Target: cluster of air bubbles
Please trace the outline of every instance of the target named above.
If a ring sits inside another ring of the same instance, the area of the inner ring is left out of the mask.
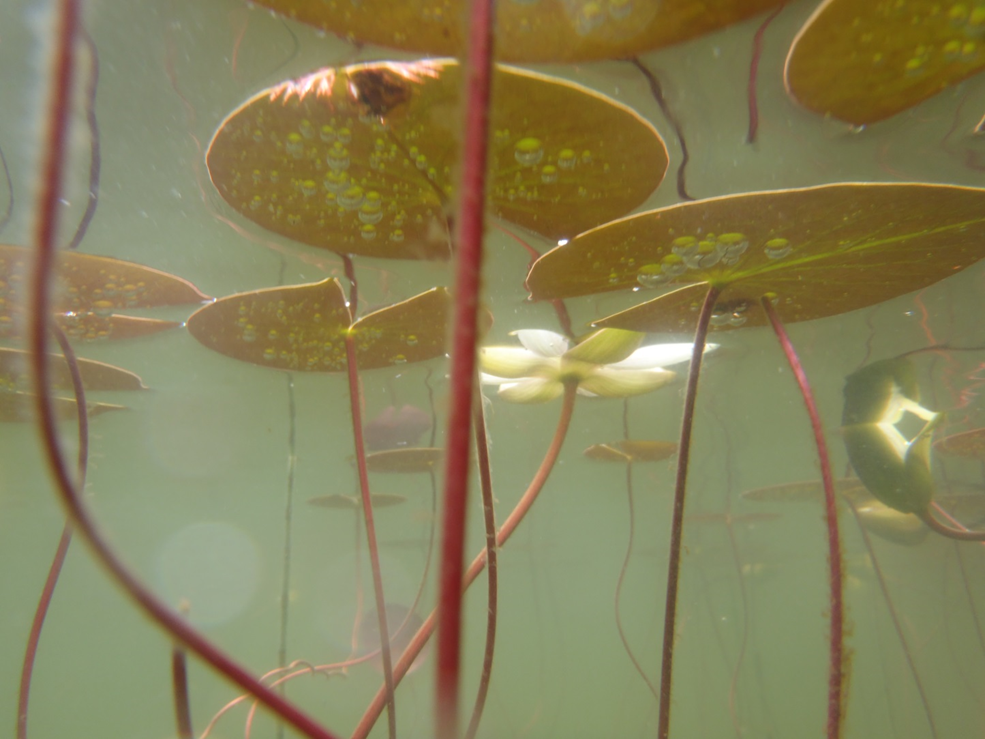
[[[749,247],[748,237],[740,233],[726,233],[718,236],[708,234],[702,238],[687,236],[674,239],[671,245],[671,253],[667,254],[656,264],[647,264],[640,268],[637,274],[637,281],[645,287],[657,287],[685,274],[690,270],[706,270],[719,265],[727,267],[736,264]]]
[[[746,323],[747,319],[746,313],[749,307],[749,303],[743,299],[739,301],[733,301],[728,304],[720,305],[716,305],[710,318],[710,325],[714,327],[723,327],[727,326],[738,327]]]
[[[517,162],[523,166],[534,166],[540,162],[544,155],[544,151],[542,143],[540,139],[533,137],[526,137],[521,139],[515,144],[514,151],[514,156]]]
[[[631,13],[633,9],[633,0],[587,0],[575,12],[573,19],[575,31],[580,35],[586,36],[605,24],[607,18],[617,21],[625,20]]]

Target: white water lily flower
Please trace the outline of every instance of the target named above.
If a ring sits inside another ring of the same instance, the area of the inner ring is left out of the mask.
[[[546,402],[562,394],[566,382],[577,381],[579,394],[592,397],[624,397],[646,393],[668,384],[676,375],[663,367],[690,360],[694,345],[689,343],[655,344],[641,347],[644,333],[610,328],[597,331],[573,347],[565,336],[546,330],[521,330],[514,332],[522,346],[518,347],[503,346],[483,348],[480,352],[483,384],[499,385],[498,395],[508,401],[522,403]],[[713,350],[718,345],[708,344],[705,351]]]

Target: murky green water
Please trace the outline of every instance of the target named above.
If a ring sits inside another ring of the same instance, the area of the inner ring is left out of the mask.
[[[358,493],[345,376],[285,372],[237,362],[209,350],[180,329],[138,339],[78,344],[79,354],[138,372],[150,391],[92,395],[130,408],[93,419],[86,499],[116,551],[173,607],[185,601],[206,635],[258,674],[279,666],[286,498],[294,471],[286,657],[324,665],[350,654],[356,614],[372,611],[372,588],[355,513],[306,505],[315,496]],[[738,496],[747,489],[819,477],[817,459],[802,401],[771,331],[754,328],[715,335],[721,349],[707,357],[698,404],[685,533],[671,737],[822,737],[827,673],[827,553],[821,503],[752,503]],[[266,87],[326,65],[415,57],[345,42],[232,0],[98,4],[84,12],[100,65],[95,108],[102,145],[98,209],[79,251],[130,260],[183,277],[211,296],[345,276],[337,256],[261,230],[224,204],[207,177],[203,150],[229,111]],[[579,401],[562,456],[533,512],[501,553],[499,631],[490,693],[480,737],[642,737],[656,734],[657,702],[628,659],[615,626],[614,595],[627,544],[630,520],[624,467],[584,460],[580,450],[624,435],[624,412],[633,437],[674,440],[679,430],[683,381],[631,400]],[[851,181],[982,184],[982,142],[969,133],[983,111],[985,79],[975,77],[862,132],[804,110],[786,97],[781,72],[788,47],[815,4],[793,1],[765,31],[759,79],[760,126],[757,144],[746,144],[748,56],[762,17],[639,58],[657,76],[691,154],[685,171],[687,192],[695,198]],[[950,737],[977,736],[984,730],[983,549],[931,535],[915,547],[873,538],[870,552],[848,510],[842,512],[851,675],[844,737],[921,737]],[[78,540],[72,546],[42,637],[31,701],[30,736],[174,737],[169,641],[124,599]],[[794,325],[789,329],[817,393],[837,476],[847,471],[839,430],[844,377],[864,363],[937,342],[966,347],[984,343],[981,264],[926,289],[844,315]],[[20,664],[30,621],[63,521],[31,423],[0,423],[0,725],[13,731]],[[13,184],[12,214],[0,242],[29,246],[50,33],[47,5],[24,0],[0,4],[0,140]],[[636,467],[633,476],[635,544],[623,587],[620,616],[634,653],[654,683],[658,680],[673,474],[673,460]],[[410,606],[422,577],[433,515],[429,475],[377,475],[375,492],[404,494],[405,504],[376,513],[387,601]],[[502,520],[529,483],[550,441],[561,402],[516,406],[494,398],[487,407],[497,509]],[[536,67],[611,96],[650,121],[667,141],[668,175],[639,211],[674,204],[681,145],[640,71],[626,61]],[[559,328],[549,303],[526,303],[527,252],[497,229],[487,243],[486,299],[495,319],[488,343],[507,344],[516,328]],[[925,406],[949,412],[948,430],[976,428],[980,422],[981,354],[950,352],[917,359]],[[362,374],[366,418],[407,403],[437,413],[439,446],[447,413],[446,363],[435,360]],[[376,668],[360,664],[344,676],[295,678],[287,694],[342,736],[351,731],[382,679]],[[384,305],[454,281],[448,264],[356,258],[361,310]],[[90,150],[84,111],[93,58],[82,47],[63,229],[67,242],[85,208]],[[400,737],[431,735],[433,654],[397,691]],[[464,696],[470,707],[481,665],[486,610],[482,579],[467,597]],[[191,660],[192,714],[196,732],[238,691]],[[638,302],[630,292],[567,300],[575,327]],[[934,459],[939,487],[963,485],[982,496],[979,463]],[[241,706],[221,720],[212,737],[241,737],[247,710]],[[482,545],[479,502],[470,511],[470,552]],[[436,600],[432,570],[417,611],[423,616]],[[275,736],[273,720],[259,715],[252,736]],[[192,311],[170,307],[146,314],[183,321]],[[912,670],[886,604],[896,612]],[[524,232],[539,252],[554,244]],[[65,444],[73,450],[73,425],[63,424]]]

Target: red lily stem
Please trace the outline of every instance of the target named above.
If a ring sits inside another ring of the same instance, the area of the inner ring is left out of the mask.
[[[70,472],[61,448],[50,390],[50,369],[47,351],[47,335],[51,302],[50,276],[53,272],[60,197],[66,153],[66,142],[74,64],[74,45],[79,23],[79,0],[59,0],[57,7],[53,77],[48,110],[34,238],[35,260],[30,282],[28,326],[31,374],[36,397],[35,404],[42,446],[58,493],[73,525],[113,577],[144,611],[174,638],[183,643],[230,680],[254,695],[308,739],[336,739],[334,735],[293,705],[265,686],[166,607],[123,565],[104,540],[81,500],[80,491]]]
[[[677,463],[666,591],[661,670],[657,739],[667,739],[669,735],[673,661],[675,638],[676,612],[682,543],[684,508],[691,440],[700,369],[711,317],[721,289],[710,284],[696,326],[692,357],[690,362],[683,411]]]
[[[535,476],[519,501],[500,528],[496,538],[497,549],[503,547],[535,502],[550,474],[562,448],[572,416],[577,387],[577,383],[569,382],[565,386],[561,412],[553,439]],[[437,609],[428,616],[411,640],[394,667],[394,680],[398,685],[433,633],[437,622]],[[380,688],[349,739],[366,739],[385,703],[385,690]],[[465,574],[460,588],[464,592],[471,585],[486,566],[486,550],[484,548],[473,560]]]
[[[76,249],[82,241],[94,216],[97,207],[100,182],[101,160],[100,133],[95,108],[95,103],[99,77],[99,64],[97,48],[88,32],[80,27],[79,36],[88,51],[90,63],[90,75],[85,95],[86,99],[86,117],[90,135],[90,165],[87,207],[67,248]]]
[[[806,375],[788,335],[769,298],[765,296],[760,300],[789,363],[801,392],[811,423],[819,459],[825,495],[825,515],[827,528],[829,573],[829,600],[831,625],[829,647],[829,667],[826,734],[829,739],[837,739],[841,736],[844,713],[843,707],[845,678],[848,668],[844,647],[843,564],[837,514],[837,505],[831,466],[819,413]]]
[[[487,619],[486,638],[482,670],[476,699],[470,721],[464,739],[474,739],[481,719],[488,692],[494,655],[498,612],[498,556],[497,552],[495,510],[487,434],[481,398],[474,403],[473,423],[476,442],[476,452],[483,506],[486,541],[485,555],[488,569],[487,580]]]
[[[361,396],[356,354],[355,337],[350,331],[345,338],[350,403],[355,450],[367,539],[377,612],[379,633],[381,641],[381,652],[387,700],[389,735],[390,739],[396,739],[395,689],[389,631],[377,540],[367,470],[360,403]]]
[[[978,542],[985,541],[985,531],[977,531],[965,529],[953,528],[944,524],[934,517],[929,509],[917,514],[926,525],[938,534],[959,541],[969,541]]]
[[[188,695],[188,684],[186,658],[185,650],[179,645],[175,645],[172,649],[172,676],[177,735],[178,739],[193,739],[193,733]]]
[[[494,0],[471,0],[464,80],[467,99],[462,154],[461,193],[456,221],[458,254],[455,283],[455,315],[452,340],[450,399],[452,403],[447,435],[439,590],[435,719],[437,739],[458,739],[459,682],[461,642],[462,574],[464,566],[465,534],[470,453],[470,427],[476,370],[479,300],[484,228],[489,108],[491,96]]]
[[[776,7],[764,20],[758,28],[753,39],[747,86],[747,92],[749,123],[746,140],[747,144],[755,143],[757,136],[759,119],[758,110],[757,81],[759,64],[762,52],[763,37],[768,27],[784,8],[786,4],[781,4]]]
[[[31,682],[42,630],[72,538],[71,524],[66,520],[33,618],[23,661],[18,698],[17,739],[26,739]],[[78,427],[77,476],[80,488],[84,487],[87,468],[89,442],[88,415],[82,376],[74,353],[62,329],[53,323],[52,329],[61,348],[71,377],[76,404]]]

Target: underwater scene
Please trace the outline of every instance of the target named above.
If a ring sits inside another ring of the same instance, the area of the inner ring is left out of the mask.
[[[0,12],[0,725],[9,737],[472,739],[524,738],[946,739],[985,736],[985,216],[985,0],[158,0],[5,0]]]

